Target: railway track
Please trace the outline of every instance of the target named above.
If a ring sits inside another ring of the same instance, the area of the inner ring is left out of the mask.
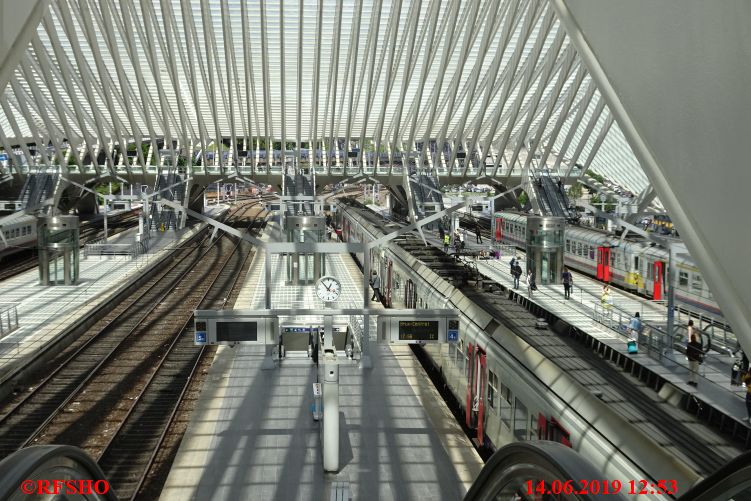
[[[160,402],[166,394],[180,396],[174,382],[163,383],[164,377],[185,375],[186,371],[177,367],[196,366],[188,354],[193,344],[179,341],[195,308],[201,303],[213,284],[222,282],[222,269],[231,275],[235,266],[226,267],[234,254],[247,258],[247,246],[237,253],[237,243],[223,235],[214,243],[205,238],[196,245],[177,251],[167,269],[150,280],[133,295],[107,315],[76,341],[76,345],[61,353],[48,367],[58,367],[27,391],[8,404],[0,418],[0,453],[3,457],[23,446],[45,443],[66,443],[83,447],[97,456],[121,458],[113,462],[118,465],[132,461],[127,446],[130,440],[112,440],[130,431],[128,422],[139,422],[135,408],[146,409],[132,404],[153,398]],[[143,442],[135,452],[143,454]],[[146,464],[153,459],[150,451]]]

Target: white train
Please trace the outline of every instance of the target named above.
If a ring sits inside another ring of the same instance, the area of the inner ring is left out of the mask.
[[[461,404],[469,427],[477,430],[478,441],[499,448],[513,441],[542,439],[558,441],[576,450],[602,469],[603,479],[619,479],[624,485],[637,478],[654,483],[667,478],[675,481],[680,492],[684,492],[700,478],[695,471],[645,434],[612,407],[588,391],[562,369],[465,296],[462,292],[395,243],[391,243],[370,255],[371,268],[377,270],[382,278],[382,291],[388,303],[403,303],[409,308],[455,308],[460,311],[460,340],[447,345],[429,345],[425,347],[435,366],[439,367],[450,390]],[[336,217],[344,241],[359,241],[377,238],[399,226],[384,223],[358,209],[339,204]]]
[[[10,217],[0,220],[0,232],[2,232],[2,238],[0,238],[0,262],[6,256],[28,249],[36,247],[37,241],[37,226],[36,217],[32,215],[23,215],[16,217]]]
[[[591,229],[567,225],[565,233],[565,265],[572,269],[592,276],[604,282],[612,283],[631,291],[656,300],[666,299],[668,252],[645,241],[622,241],[617,237]],[[728,324],[694,261],[688,255],[677,255],[674,263],[677,269],[675,292],[676,307],[685,311],[717,322],[723,325]],[[508,212],[495,212],[495,241],[514,245],[523,249],[526,245],[526,215]]]

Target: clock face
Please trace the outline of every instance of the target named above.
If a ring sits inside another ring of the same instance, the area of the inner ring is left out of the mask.
[[[341,284],[336,278],[328,276],[320,278],[316,285],[316,295],[325,302],[332,302],[337,300],[341,293]]]

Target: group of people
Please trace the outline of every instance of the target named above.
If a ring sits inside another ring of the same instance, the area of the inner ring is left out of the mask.
[[[453,234],[453,243],[456,253],[465,249],[465,241],[467,236],[467,232],[466,228],[461,228],[463,229],[456,228]],[[444,230],[443,224],[438,224],[439,239],[443,242],[444,250],[447,254],[452,243],[452,236]],[[476,244],[483,244],[479,220],[475,222],[475,226]]]

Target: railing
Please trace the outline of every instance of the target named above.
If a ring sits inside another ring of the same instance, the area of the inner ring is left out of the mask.
[[[98,241],[84,245],[84,259],[95,256],[101,257],[106,256],[126,256],[131,258],[135,258],[146,252],[147,246],[145,242],[135,242],[123,244],[109,243],[102,241]]]
[[[17,308],[19,303],[13,303],[0,303],[0,339],[6,336],[17,329],[19,328]]]

